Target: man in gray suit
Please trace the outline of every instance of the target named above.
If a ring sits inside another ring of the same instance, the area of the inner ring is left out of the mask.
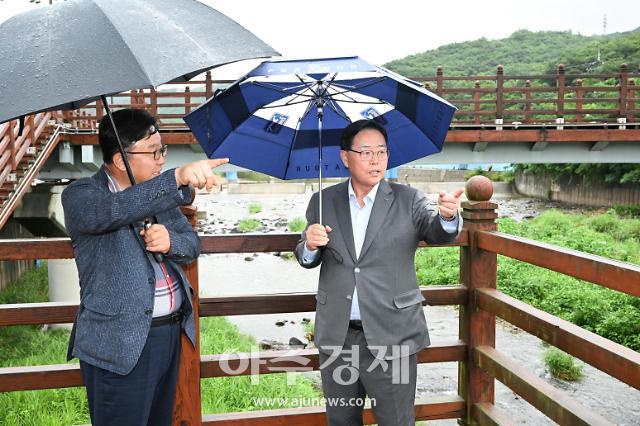
[[[191,297],[193,291],[179,264],[190,263],[199,256],[201,248],[199,238],[178,207],[193,202],[192,187],[211,189],[217,182],[211,169],[229,160],[204,160],[162,172],[167,148],[162,142],[155,119],[144,110],[126,109],[115,112],[113,116],[137,185],[131,186],[112,126],[106,116],[99,125],[99,140],[105,164],[94,176],[77,180],[69,185],[62,194],[66,228],[71,238],[79,274],[81,301],[69,344],[68,358],[79,358],[93,425],[171,425],[178,369],[182,329],[193,344],[196,338]],[[155,218],[157,223],[144,225],[145,220]]]
[[[314,194],[309,204],[306,215],[309,224],[295,250],[298,261],[305,268],[321,267],[317,299],[314,340],[320,354],[322,384],[326,402],[328,425],[362,425],[362,414],[365,395],[369,396],[377,423],[384,426],[413,425],[416,382],[416,352],[430,344],[422,303],[424,299],[417,283],[414,258],[418,242],[422,240],[435,244],[451,242],[457,237],[461,224],[458,212],[462,188],[450,194],[440,193],[437,212],[429,209],[425,196],[415,189],[383,180],[389,155],[386,130],[373,120],[359,120],[343,130],[341,145],[341,159],[350,172],[350,180],[323,190],[323,224],[318,223],[318,193]]]

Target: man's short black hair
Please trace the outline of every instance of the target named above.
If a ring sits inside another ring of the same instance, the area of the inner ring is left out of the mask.
[[[121,141],[125,149],[132,145],[136,142],[149,136],[158,131],[158,126],[155,118],[144,109],[124,109],[113,112],[113,118]],[[108,164],[112,163],[113,157],[119,150],[117,140],[108,116],[105,115],[100,121],[98,133],[99,137],[99,142],[103,156],[103,161]]]
[[[358,133],[363,130],[367,129],[371,129],[379,131],[383,135],[386,145],[388,141],[387,133],[384,127],[377,122],[373,120],[362,119],[354,122],[350,124],[342,130],[341,141],[341,150],[347,150],[351,149],[353,140]]]

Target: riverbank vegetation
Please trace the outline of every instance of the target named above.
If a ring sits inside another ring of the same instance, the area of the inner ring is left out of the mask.
[[[498,256],[497,288],[509,295],[623,345],[640,352],[640,299],[558,273],[503,256]],[[519,223],[509,218],[499,220],[499,231],[635,264],[640,264],[640,219],[622,218],[613,213],[594,215],[578,215],[562,213],[557,211],[548,211],[533,219]],[[459,282],[459,248],[434,248],[419,251],[416,257],[417,276],[421,285],[454,284]]]
[[[320,392],[311,381],[300,374],[296,374],[294,384],[288,384],[286,375],[282,374],[259,375],[258,383],[252,385],[250,376],[205,379],[201,381],[203,413],[213,413],[267,409],[285,408],[284,401],[311,400],[320,396]],[[52,426],[78,424],[86,424],[90,422],[84,387],[74,388],[0,393],[0,425],[15,426]],[[12,326],[0,328],[0,367],[58,364],[65,364],[69,330],[51,330],[41,326]],[[238,329],[224,318],[208,317],[200,320],[200,341],[202,354],[249,352],[258,345],[253,338],[239,333]],[[20,279],[0,292],[0,304],[48,302],[47,269],[46,264],[24,274]],[[272,401],[274,405],[264,406]]]

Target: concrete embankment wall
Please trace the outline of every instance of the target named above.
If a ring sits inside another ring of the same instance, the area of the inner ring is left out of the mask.
[[[16,281],[23,273],[32,268],[34,264],[34,260],[27,260],[23,261],[0,261],[0,289],[3,289],[9,283]],[[9,219],[9,220],[0,231],[0,239],[8,239],[31,238],[32,236],[29,232],[13,219]]]
[[[594,206],[635,205],[640,205],[640,184],[596,185],[591,184],[578,177],[571,179],[557,179],[550,175],[539,173],[529,173],[517,172],[514,186],[518,193],[527,196],[574,204]]]

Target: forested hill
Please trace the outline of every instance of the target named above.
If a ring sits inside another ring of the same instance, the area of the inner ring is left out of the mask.
[[[567,73],[598,72],[613,72],[618,71],[622,63],[628,63],[630,73],[640,71],[640,27],[633,31],[599,36],[585,36],[568,32],[533,32],[525,30],[517,31],[507,38],[495,40],[482,39],[445,45],[435,49],[389,62],[384,66],[405,76],[422,76],[435,75],[437,66],[443,66],[446,75],[482,75],[495,74],[496,66],[501,63],[505,68],[505,74],[516,75],[555,73],[558,63],[565,64]]]

